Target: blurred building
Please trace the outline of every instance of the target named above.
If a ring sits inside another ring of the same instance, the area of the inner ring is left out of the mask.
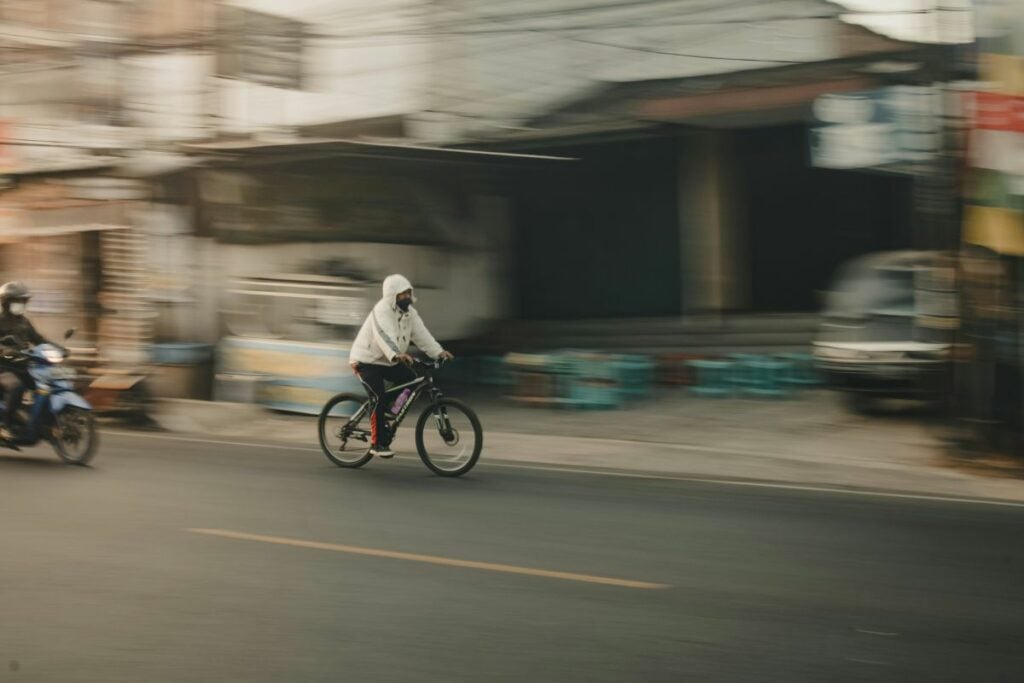
[[[0,193],[0,207],[36,186],[90,196],[88,211],[117,214],[50,221],[50,228],[126,235],[110,249],[133,255],[135,271],[107,278],[130,264],[90,247],[99,263],[89,296],[100,306],[125,306],[151,322],[134,326],[139,339],[215,342],[229,332],[240,279],[307,274],[321,276],[345,261],[371,282],[401,271],[415,282],[439,337],[474,337],[493,320],[665,318],[734,312],[806,312],[817,308],[816,294],[838,262],[867,251],[911,244],[910,191],[905,179],[814,169],[808,163],[807,125],[813,100],[822,93],[868,89],[926,64],[928,47],[895,41],[842,21],[840,6],[819,0],[722,3],[586,3],[552,0],[522,6],[489,0],[415,0],[378,3],[313,0],[0,0],[2,162],[12,190]],[[8,219],[8,236],[34,234],[39,218]],[[106,280],[126,282],[139,300],[103,295]]]
[[[150,48],[140,40],[140,30],[156,22],[170,36],[185,32],[172,20],[171,4],[180,12],[182,3],[159,3],[166,15],[149,16],[158,3],[50,0],[4,0],[0,5],[0,53],[4,57],[0,71],[0,164],[5,187],[0,193],[0,210],[4,215],[3,241],[4,277],[24,279],[36,293],[33,309],[45,330],[54,335],[58,326],[73,324],[79,328],[78,344],[99,344],[109,359],[127,363],[143,362],[153,335],[154,312],[147,293],[147,244],[142,216],[150,201],[150,184],[126,164],[143,153],[170,147],[179,136],[152,133],[133,109],[140,80],[133,71],[135,60]],[[166,48],[176,49],[181,46],[172,40]]]
[[[1024,3],[1019,0],[987,0],[978,3],[979,42],[978,47],[979,82],[974,95],[974,113],[969,144],[969,165],[966,187],[960,274],[963,316],[952,403],[963,437],[970,446],[984,450],[996,448],[1019,455],[1024,449],[1024,234]]]
[[[530,29],[526,34],[470,39],[463,57],[448,68],[488,75],[474,79],[448,79],[453,85],[447,104],[467,144],[578,157],[579,165],[558,168],[517,189],[518,283],[519,314],[526,318],[673,316],[711,312],[775,312],[816,310],[815,290],[821,289],[837,264],[853,255],[910,244],[910,187],[904,179],[820,170],[810,166],[807,128],[815,98],[826,93],[864,90],[887,83],[887,71],[919,67],[927,47],[893,41],[841,21],[839,7],[827,2],[729,3],[720,8],[650,5],[628,13],[615,6],[583,8],[552,2],[536,13],[486,2],[480,12],[495,17],[495,27]]]

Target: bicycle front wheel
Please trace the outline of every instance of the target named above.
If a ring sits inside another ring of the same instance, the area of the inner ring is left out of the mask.
[[[418,420],[416,427],[416,444],[419,455],[426,466],[440,476],[457,477],[471,470],[479,458],[483,444],[483,431],[479,420],[471,408],[457,400],[444,398],[427,407]]]
[[[323,452],[329,460],[340,467],[357,468],[367,463],[372,457],[368,450],[369,444],[369,418],[365,409],[366,398],[353,394],[342,393],[332,397],[324,406],[319,416],[318,427],[319,441]]]

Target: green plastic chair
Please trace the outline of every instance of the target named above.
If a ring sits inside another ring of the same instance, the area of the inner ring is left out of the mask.
[[[778,359],[791,363],[792,368],[786,380],[789,385],[797,389],[818,386],[823,383],[822,379],[816,368],[813,355],[808,353],[785,353],[778,355]]]
[[[693,360],[686,364],[694,370],[696,381],[690,388],[690,392],[696,395],[715,397],[722,397],[731,395],[735,391],[734,378],[736,363],[730,360]]]
[[[570,407],[586,409],[606,409],[620,407],[623,394],[619,371],[614,362],[613,357],[600,354],[570,353],[564,356],[570,367],[567,403]]]
[[[793,364],[790,362],[769,357],[761,357],[749,362],[750,383],[746,388],[746,394],[762,397],[783,397],[789,395],[791,387],[787,381],[792,372]]]
[[[653,384],[655,363],[648,356],[638,355],[624,355],[615,356],[612,365],[617,374],[623,396],[627,398],[639,398],[649,395]]]

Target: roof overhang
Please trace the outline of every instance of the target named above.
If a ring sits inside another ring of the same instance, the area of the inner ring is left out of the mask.
[[[370,141],[327,138],[269,141],[238,140],[188,144],[181,146],[185,152],[207,156],[204,166],[213,166],[243,162],[254,165],[298,162],[338,158],[372,159],[422,163],[500,164],[574,161],[568,157],[500,152],[476,149],[452,148],[417,145],[392,141]]]
[[[0,224],[0,244],[12,244],[44,238],[86,233],[130,229],[129,225],[105,224],[86,224],[65,225],[44,227],[20,228],[6,228]]]
[[[637,103],[636,116],[642,120],[665,123],[683,123],[713,127],[724,127],[763,124],[765,116],[791,114],[805,119],[805,112],[815,99],[825,94],[864,90],[875,86],[877,81],[871,78],[856,76],[804,83],[758,87],[729,89],[717,92],[651,99]]]

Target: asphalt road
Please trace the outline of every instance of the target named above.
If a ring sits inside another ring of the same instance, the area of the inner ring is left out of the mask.
[[[466,479],[440,479],[410,458],[371,463],[359,472],[337,469],[311,448],[254,447],[140,435],[106,434],[94,468],[65,468],[46,450],[0,456],[0,681],[644,681],[1024,681],[1024,507],[1005,506],[499,467],[485,459]]]

